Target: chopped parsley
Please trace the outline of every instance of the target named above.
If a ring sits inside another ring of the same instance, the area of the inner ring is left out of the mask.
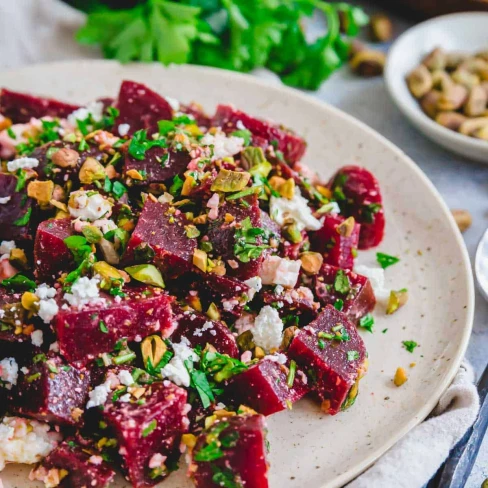
[[[338,311],[342,311],[344,306],[344,301],[341,299],[336,299],[336,300],[334,304],[334,309],[335,307]]]
[[[399,262],[400,260],[399,258],[383,253],[378,252],[376,255],[377,262],[380,264],[381,268],[385,269]]]
[[[418,347],[418,343],[414,341],[403,341],[402,343],[405,348],[408,352],[413,353],[416,347]]]
[[[128,150],[129,154],[134,158],[138,160],[144,160],[146,151],[154,147],[158,147],[163,148],[167,147],[166,140],[162,139],[147,139],[147,130],[143,129],[135,132],[130,142]]]
[[[106,334],[109,332],[109,331],[104,321],[102,320],[100,320],[99,323],[99,327],[101,331],[102,332]]]
[[[216,441],[214,440],[198,451],[194,456],[194,460],[201,462],[207,462],[215,460],[223,457],[224,453]]]
[[[215,397],[211,385],[210,385],[205,372],[195,369],[193,364],[191,360],[185,360],[184,363],[187,370],[190,376],[190,386],[196,389],[202,402],[204,408],[208,408],[215,400]]]
[[[294,381],[296,372],[296,362],[293,360],[291,360],[290,363],[289,370],[287,378],[287,386],[292,389]]]
[[[235,230],[235,237],[234,254],[239,261],[246,263],[252,259],[256,259],[260,257],[263,251],[270,247],[266,244],[258,244],[258,238],[261,238],[263,242],[268,242],[269,236],[269,232],[264,229],[257,227],[253,227],[250,218],[248,217],[240,222],[241,227]]]
[[[375,322],[374,319],[373,315],[369,312],[368,314],[362,317],[359,321],[359,326],[365,329],[369,332],[373,333],[373,326]]]
[[[32,208],[29,208],[23,216],[13,222],[13,225],[18,226],[23,226],[27,225],[30,219],[32,212]]]
[[[32,291],[36,289],[36,283],[32,280],[22,274],[18,273],[12,277],[2,280],[1,284],[7,288],[18,291]]]

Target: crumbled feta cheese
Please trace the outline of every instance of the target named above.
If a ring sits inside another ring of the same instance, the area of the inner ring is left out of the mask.
[[[8,197],[0,197],[0,204],[4,204],[8,203],[11,199],[11,196],[6,196]]]
[[[35,158],[25,157],[20,157],[22,158],[15,159],[7,163],[7,168],[9,172],[14,172],[20,169],[33,169],[39,165],[39,160]]]
[[[287,360],[287,358],[285,354],[280,353],[276,353],[272,355],[266,355],[264,359],[267,359],[271,361],[276,362],[279,364],[286,364]]]
[[[55,300],[51,298],[44,300],[40,300],[39,304],[39,308],[38,315],[45,323],[49,323],[57,314],[59,312],[59,308]]]
[[[102,305],[106,303],[106,300],[99,295],[99,291],[98,284],[101,282],[98,276],[91,278],[86,277],[81,277],[71,286],[71,293],[65,293],[64,298],[71,306],[82,307],[86,305]]]
[[[296,284],[298,278],[301,265],[301,261],[295,261],[279,257],[280,256],[268,256],[266,260],[263,263],[261,268],[260,275],[263,284],[267,285],[274,284],[283,286],[289,288],[293,288]]]
[[[255,319],[253,327],[251,329],[255,344],[267,351],[280,346],[282,339],[283,323],[276,309],[266,304],[260,311],[258,315]]]
[[[206,321],[202,327],[203,328],[198,328],[194,330],[193,335],[197,337],[201,337],[203,336],[203,332],[213,329],[214,325],[211,321]]]
[[[322,227],[322,223],[314,217],[306,199],[300,194],[300,191],[296,186],[294,195],[292,199],[270,196],[270,214],[272,219],[280,225],[284,225],[286,220],[290,218],[294,221],[299,231],[305,230],[318,230]]]
[[[161,371],[162,377],[170,380],[178,386],[182,386],[189,387],[190,383],[190,376],[184,363],[186,360],[197,361],[198,357],[190,346],[189,340],[182,336],[180,343],[173,343],[174,356],[166,366]]]
[[[37,287],[34,293],[40,300],[44,300],[50,298],[54,298],[56,295],[56,289],[44,283]]]
[[[154,469],[161,468],[164,464],[167,458],[167,456],[165,456],[159,453],[156,453],[151,457],[149,461],[148,466],[150,469]]]
[[[5,315],[5,310],[1,309],[0,310],[0,319],[2,319]]]
[[[91,391],[89,393],[89,400],[86,406],[87,409],[98,406],[103,405],[107,400],[109,394],[112,390],[114,388],[120,384],[118,377],[112,373],[108,373],[107,377],[105,382],[97,386]]]
[[[129,393],[125,393],[127,394],[122,395],[118,400],[123,403],[129,403],[131,398],[131,394]]]
[[[247,129],[241,120],[238,120],[236,124],[236,128],[239,130],[247,130]]]
[[[111,213],[111,203],[99,193],[88,192],[81,189],[70,194],[68,205],[68,209],[71,216],[82,220],[95,222],[103,217],[108,217]]]
[[[16,246],[15,242],[13,240],[11,241],[2,241],[0,244],[0,255],[6,254],[9,255],[11,250],[15,248]]]
[[[213,161],[236,155],[244,149],[244,139],[240,137],[232,136],[227,137],[223,132],[219,132],[214,135],[207,133],[200,141],[201,144],[205,146],[213,146],[213,152],[212,161]]]
[[[51,344],[48,351],[59,352],[59,343],[56,341]]]
[[[134,380],[130,372],[126,370],[121,370],[118,374],[119,382],[125,386],[131,386],[134,382]]]
[[[130,125],[126,123],[122,124],[119,124],[118,129],[119,135],[123,137],[124,136],[125,136],[129,133],[130,129]]]
[[[174,196],[166,192],[164,192],[158,199],[159,202],[162,203],[170,203],[174,200]]]
[[[390,294],[390,290],[385,287],[385,278],[384,269],[377,267],[371,267],[364,265],[355,265],[354,271],[358,274],[364,276],[370,280],[372,286],[377,300],[382,301],[386,301]]]
[[[61,434],[54,432],[49,432],[50,428],[48,424],[34,420],[30,420],[18,417],[5,417],[0,424],[0,471],[4,469],[6,463],[12,463],[33,464],[39,462],[53,450],[61,439]]]
[[[43,343],[43,331],[41,330],[36,330],[31,333],[31,341],[34,346],[40,347]]]
[[[11,386],[17,384],[18,374],[18,369],[19,371],[18,365],[15,358],[9,357],[3,359],[0,363],[0,380],[8,384],[4,386],[8,389],[11,389]]]
[[[249,287],[248,297],[249,295],[249,300],[252,300],[257,292],[259,292],[262,288],[262,280],[259,276],[255,276],[255,277],[250,278],[243,282]]]
[[[77,125],[77,121],[84,121],[90,117],[95,122],[100,122],[103,117],[104,106],[103,102],[98,101],[94,101],[89,104],[85,107],[81,107],[70,114],[67,118],[70,124],[76,127]]]
[[[164,97],[171,107],[173,111],[178,112],[180,109],[180,104],[178,100],[174,98],[166,96]]]

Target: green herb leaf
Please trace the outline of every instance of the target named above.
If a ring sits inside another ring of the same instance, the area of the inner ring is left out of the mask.
[[[350,350],[352,351],[347,351],[347,357],[348,361],[352,361],[356,360],[360,358],[359,352],[355,350]]]
[[[289,370],[287,378],[287,386],[292,389],[294,381],[296,372],[296,362],[293,360],[291,360],[290,363]]]
[[[20,291],[34,291],[37,285],[34,281],[19,273],[12,277],[2,280],[1,284],[6,287],[13,290]]]
[[[102,332],[106,334],[110,332],[109,331],[104,321],[102,320],[100,320],[99,323],[99,327],[101,331]]]
[[[23,226],[27,225],[30,219],[32,212],[32,208],[29,208],[23,216],[13,222],[14,225],[17,226]]]
[[[201,462],[209,462],[223,457],[224,453],[217,443],[216,441],[212,441],[194,454],[194,460]]]
[[[359,321],[359,326],[363,328],[372,333],[373,331],[373,326],[375,322],[374,319],[373,315],[369,312],[368,314],[362,317]]]
[[[140,130],[135,132],[130,142],[128,150],[129,154],[133,157],[138,160],[144,160],[146,151],[154,147],[158,147],[163,148],[167,147],[165,139],[147,139],[147,130]]]
[[[234,236],[235,237],[234,254],[239,261],[246,263],[253,259],[259,258],[264,250],[269,248],[270,245],[258,243],[258,237],[264,243],[269,241],[269,232],[264,229],[252,226],[251,219],[248,217],[240,222],[241,227],[236,229]]]
[[[154,419],[142,430],[142,437],[144,438],[150,435],[157,427],[157,421],[158,420]]]
[[[190,376],[191,384],[189,385],[196,389],[199,395],[202,402],[204,408],[208,408],[215,400],[215,398],[212,389],[204,372],[195,369],[191,360],[185,360],[184,363],[187,370]]]
[[[64,239],[64,243],[72,253],[75,260],[76,264],[80,264],[84,260],[92,253],[92,249],[86,238],[82,236],[77,235],[73,235],[68,237]]]
[[[405,348],[408,352],[413,353],[416,347],[418,347],[418,343],[414,341],[403,341],[402,343]]]
[[[400,260],[399,258],[386,254],[378,252],[376,255],[377,262],[380,264],[381,268],[385,269],[399,262]]]

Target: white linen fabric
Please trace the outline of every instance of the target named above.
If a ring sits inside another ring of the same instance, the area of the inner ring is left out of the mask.
[[[452,384],[441,398],[438,405],[430,417],[411,431],[368,470],[349,484],[347,488],[419,488],[425,485],[448,455],[450,450],[461,438],[475,420],[479,407],[479,398],[474,383],[474,375],[471,367],[466,361],[461,367]],[[73,38],[74,34],[84,21],[84,15],[57,0],[0,0],[0,69],[13,68],[28,64],[60,60],[99,58],[100,54],[97,49],[78,45]],[[258,69],[253,74],[272,83],[280,83],[279,78],[268,70]]]

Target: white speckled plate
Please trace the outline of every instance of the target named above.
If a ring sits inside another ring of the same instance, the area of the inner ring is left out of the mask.
[[[468,343],[473,317],[473,283],[468,256],[461,237],[445,204],[428,179],[404,153],[368,127],[338,110],[293,90],[273,87],[251,77],[218,70],[184,66],[167,69],[154,65],[121,65],[102,61],[76,62],[34,66],[17,71],[0,74],[0,86],[52,96],[74,102],[87,102],[97,97],[116,95],[121,79],[132,79],[143,82],[161,93],[185,101],[198,100],[211,112],[218,102],[231,102],[251,114],[272,119],[291,127],[306,138],[309,144],[305,161],[327,179],[341,164],[360,164],[373,171],[381,184],[387,219],[386,238],[378,250],[401,257],[401,262],[386,271],[387,283],[391,288],[409,288],[409,303],[395,315],[387,317],[381,307],[377,308],[374,334],[362,333],[369,352],[370,370],[361,382],[358,400],[350,410],[332,417],[321,413],[318,405],[309,400],[300,401],[291,412],[283,412],[268,418],[270,446],[270,488],[320,488],[341,486],[359,474],[413,427],[427,416],[455,374]],[[28,468],[12,465],[0,475],[6,488],[38,486],[27,481]],[[190,485],[182,469],[163,484],[167,488],[184,488]],[[398,366],[407,368],[409,379],[400,389],[393,385],[392,378]],[[402,347],[403,340],[415,340],[421,345],[411,354]],[[360,262],[374,264],[373,252],[360,253]],[[116,487],[129,486],[122,480]]]

